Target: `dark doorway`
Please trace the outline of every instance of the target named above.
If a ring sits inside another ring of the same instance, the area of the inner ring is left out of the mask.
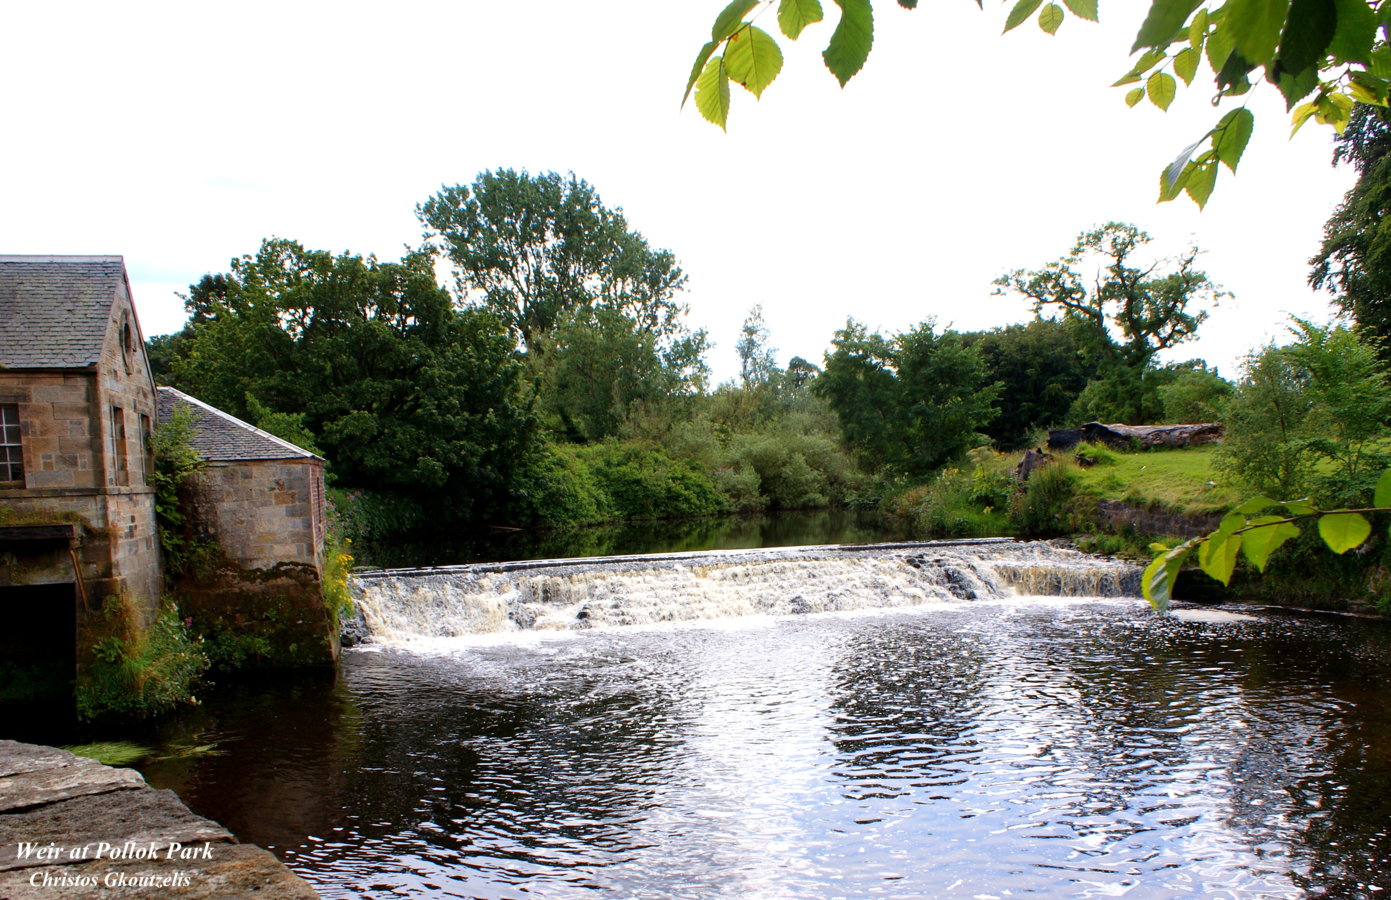
[[[75,584],[62,584],[0,588],[0,686],[0,704],[50,703],[60,700],[71,703],[76,661],[76,611]]]

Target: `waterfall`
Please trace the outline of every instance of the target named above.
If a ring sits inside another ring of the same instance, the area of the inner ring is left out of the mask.
[[[628,625],[643,625],[755,615],[782,615],[921,606],[925,604],[1027,595],[1076,596],[1137,596],[1139,568],[1047,544],[997,540],[790,548],[464,565],[429,569],[367,571],[354,575],[353,590],[366,639],[385,643],[531,630],[571,630]]]

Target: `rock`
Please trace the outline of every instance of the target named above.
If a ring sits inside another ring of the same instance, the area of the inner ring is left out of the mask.
[[[1014,471],[1014,475],[1017,480],[1022,482],[1027,481],[1033,472],[1053,462],[1054,456],[1039,450],[1029,449],[1024,454]]]
[[[48,768],[18,773],[0,778],[0,813],[25,809],[66,799],[100,793],[146,787],[143,778],[135,770],[111,768],[91,760],[67,754],[70,759],[58,759]]]
[[[318,896],[309,884],[292,873],[271,854],[257,846],[234,844],[211,844],[210,859],[122,861],[103,860],[77,864],[57,865],[36,871],[0,873],[0,895],[9,900],[115,900],[177,897],[181,900],[228,900],[239,898],[274,900],[317,900]]]
[[[172,842],[187,846],[209,842],[232,843],[235,839],[226,829],[191,812],[173,791],[148,789],[105,793],[78,797],[0,816],[0,871],[44,865],[44,861],[33,857],[19,858],[19,843],[72,845],[73,836],[87,832],[102,835],[101,840],[113,846],[124,846],[128,841],[143,847],[155,846],[164,854]]]
[[[187,900],[254,898],[270,900],[316,900],[313,888],[262,848],[238,843],[226,829],[191,812],[172,791],[154,791],[134,770],[113,768],[55,748],[0,740],[0,898],[7,900],[105,900],[177,897]]]

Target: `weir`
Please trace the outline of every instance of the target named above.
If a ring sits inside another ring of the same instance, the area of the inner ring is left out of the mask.
[[[536,630],[571,630],[630,625],[647,625],[757,615],[785,615],[914,607],[928,604],[1033,595],[1058,596],[1138,596],[1140,567],[1041,542],[1000,539],[735,550],[476,564],[430,568],[362,571],[354,575],[353,586],[363,639],[383,643]]]

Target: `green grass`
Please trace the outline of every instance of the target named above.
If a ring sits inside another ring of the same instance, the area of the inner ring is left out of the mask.
[[[1241,502],[1245,495],[1239,490],[1222,482],[1212,466],[1216,447],[1210,446],[1114,454],[1114,462],[1078,470],[1079,480],[1084,490],[1106,499],[1119,500],[1139,507],[1189,515],[1209,515],[1222,513]]]

